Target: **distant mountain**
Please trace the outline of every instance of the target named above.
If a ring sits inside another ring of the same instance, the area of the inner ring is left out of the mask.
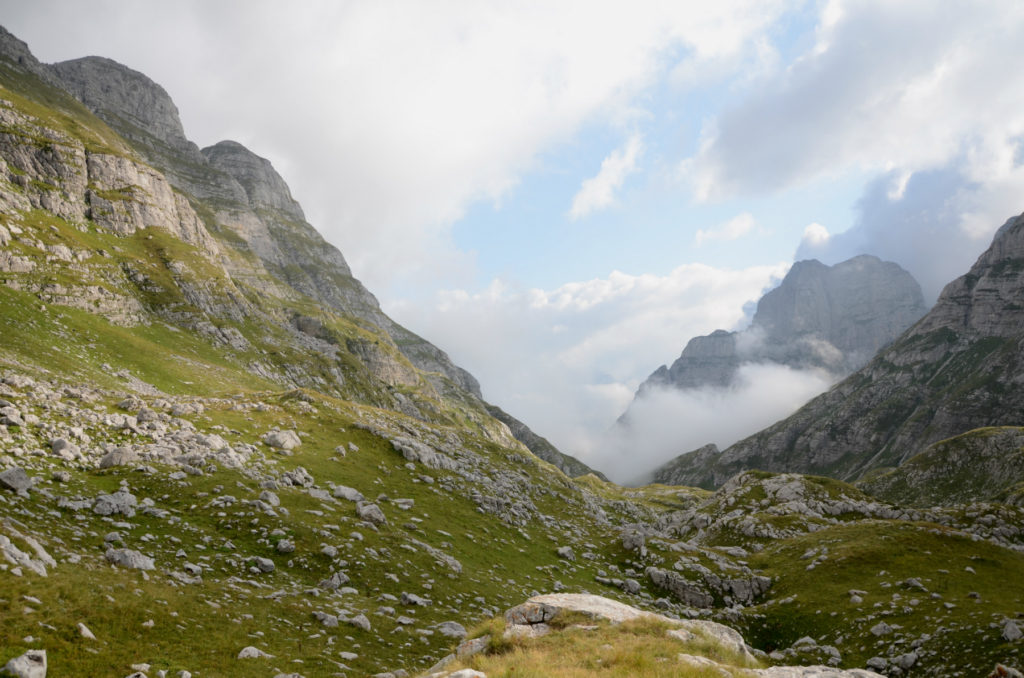
[[[800,261],[793,265],[779,286],[765,294],[759,302],[750,327],[742,332],[715,331],[711,334],[691,339],[678,359],[669,367],[662,365],[640,387],[636,396],[640,398],[651,389],[661,387],[683,389],[731,385],[740,365],[747,362],[772,362],[796,368],[821,368],[838,377],[855,370],[924,314],[925,308],[920,287],[910,274],[895,263],[882,261],[874,256],[862,255],[830,267],[815,260]]]
[[[662,365],[641,385],[629,410],[619,418],[612,435],[627,440],[644,433],[632,430],[631,411],[658,390],[684,390],[711,387],[724,389],[734,385],[740,367],[747,363],[772,364],[825,373],[834,382],[859,367],[926,312],[920,287],[910,274],[895,263],[882,261],[874,256],[862,255],[830,267],[814,259],[796,262],[779,285],[765,294],[759,301],[750,327],[740,332],[717,331],[690,340],[679,357],[670,367]],[[685,455],[654,471],[653,480],[658,483],[709,486],[705,466],[714,444],[701,449],[692,462]]]
[[[858,371],[786,419],[731,446],[716,459],[702,479],[716,486],[740,470],[751,469],[816,473],[853,480],[874,469],[900,466],[931,444],[977,428],[992,426],[1019,426],[1024,420],[1024,216],[1007,221],[967,274],[948,284],[928,314]]]

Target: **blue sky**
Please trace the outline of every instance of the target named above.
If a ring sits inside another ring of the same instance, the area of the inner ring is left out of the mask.
[[[1001,222],[1024,209],[1024,42],[1024,5],[1016,0],[859,0],[664,2],[347,2],[312,0],[289,6],[269,1],[0,0],[0,21],[47,63],[90,54],[108,56],[147,74],[166,88],[178,105],[187,135],[202,146],[233,138],[273,161],[314,224],[337,247],[391,315],[446,350],[481,380],[485,395],[570,453],[600,464],[600,438],[650,372],[675,358],[690,337],[743,324],[752,304],[800,255],[834,263],[863,252],[899,262],[919,278],[929,302],[982,251]],[[679,453],[709,440],[724,444],[787,412],[761,406],[788,376],[772,373],[742,395],[745,409],[764,412],[756,421],[700,427],[702,439],[679,436]],[[791,379],[794,402],[822,384],[803,377]],[[671,416],[708,419],[707,402]],[[736,404],[717,400],[711,410],[728,412]]]

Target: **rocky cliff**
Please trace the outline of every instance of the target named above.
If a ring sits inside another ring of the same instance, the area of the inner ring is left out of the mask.
[[[741,332],[716,331],[709,335],[691,339],[678,359],[669,367],[662,365],[638,389],[638,398],[654,387],[685,389],[709,386],[726,387],[731,384],[740,365],[745,362],[773,362],[800,369],[815,368],[826,370],[839,379],[860,366],[924,314],[925,308],[920,287],[910,274],[895,263],[881,261],[877,257],[862,255],[830,267],[813,259],[795,263],[780,284],[761,298],[749,328]]]
[[[175,105],[165,90],[146,76],[109,59],[88,57],[50,65],[38,63],[24,43],[0,28],[0,62],[8,89],[26,100],[55,102],[60,113],[35,118],[16,105],[2,109],[6,133],[2,139],[7,179],[21,190],[3,194],[12,215],[24,209],[44,209],[82,229],[92,224],[119,235],[132,235],[147,227],[162,227],[196,250],[218,273],[217,280],[190,280],[188,265],[174,273],[172,296],[185,296],[188,308],[138,302],[126,265],[114,277],[127,276],[124,284],[84,286],[97,291],[76,296],[73,286],[63,285],[55,296],[125,321],[144,321],[143,309],[219,338],[234,347],[254,348],[243,327],[229,325],[255,316],[284,333],[271,343],[287,342],[289,352],[300,346],[344,358],[315,376],[285,369],[257,356],[252,369],[304,387],[328,380],[340,391],[393,407],[399,401],[408,411],[430,412],[424,400],[441,396],[483,411],[479,384],[472,375],[455,365],[444,352],[389,318],[369,291],[352,274],[343,256],[306,221],[302,209],[270,162],[237,143],[227,140],[201,150],[186,137]],[[7,251],[0,256],[0,272],[28,267],[26,256]],[[355,325],[341,333],[316,312],[324,308]],[[43,290],[44,284],[13,280],[25,289]],[[420,395],[394,392],[398,388],[416,387]],[[527,440],[534,435],[521,423],[517,428]]]
[[[744,468],[822,473],[841,478],[855,478],[872,469],[899,466],[934,442],[985,426],[1015,426],[1024,423],[1024,224],[1024,217],[1015,217],[1002,226],[989,247],[966,274],[947,285],[931,311],[868,364],[788,418],[726,449],[715,465],[713,479],[717,484]]]

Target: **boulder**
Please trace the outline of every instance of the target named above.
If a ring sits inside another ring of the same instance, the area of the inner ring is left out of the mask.
[[[28,490],[32,487],[32,480],[23,469],[19,467],[15,467],[7,470],[0,473],[0,487],[21,494],[26,494]]]
[[[47,668],[47,659],[45,650],[29,650],[23,654],[8,661],[4,668],[4,672],[20,678],[46,678]]]
[[[286,430],[284,431],[271,431],[264,435],[263,442],[272,448],[285,451],[289,451],[301,445],[301,440],[298,435],[294,430]]]
[[[155,568],[154,560],[150,557],[144,555],[138,551],[130,549],[108,549],[105,554],[106,560],[116,565],[132,569],[151,570]]]

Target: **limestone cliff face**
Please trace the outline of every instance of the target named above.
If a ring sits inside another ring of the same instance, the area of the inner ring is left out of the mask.
[[[5,86],[28,99],[58,105],[61,115],[39,118],[0,98],[0,209],[12,216],[1,232],[0,273],[19,274],[0,282],[128,324],[146,323],[157,317],[205,335],[237,352],[253,354],[252,372],[294,386],[340,390],[416,416],[431,416],[431,399],[441,397],[484,412],[477,379],[453,363],[445,352],[393,321],[381,309],[376,298],[353,275],[342,254],[305,221],[304,212],[270,162],[236,142],[224,141],[201,150],[185,136],[176,107],[167,92],[145,75],[105,58],[90,57],[49,65],[38,63],[24,43],[0,28],[0,75]],[[148,228],[161,228],[206,260],[201,265],[175,257],[176,246],[150,246],[161,262],[90,263],[105,253],[57,248],[53,255],[82,268],[74,275],[82,284],[48,284],[35,254],[50,247],[16,225],[34,209],[63,218],[71,228],[86,232],[96,228],[138,241],[151,239]],[[266,358],[300,348],[327,361],[312,373]],[[345,336],[325,326],[306,331],[320,320],[308,316],[311,308],[322,308],[347,322]],[[476,424],[503,439],[512,439],[507,425],[483,415]],[[266,329],[262,336],[253,335],[240,321]],[[524,439],[534,435],[518,421]]]
[[[750,468],[807,472],[853,479],[875,468],[899,466],[930,444],[979,427],[1021,425],[1024,418],[1024,217],[1015,217],[1001,227],[992,244],[965,275],[947,285],[934,307],[923,319],[861,369],[787,419],[726,449],[715,465],[712,479],[718,484],[737,471]]]
[[[225,263],[232,275],[274,296],[287,297],[290,291],[275,283],[275,279],[339,311],[357,316],[386,331],[396,346],[416,367],[443,376],[435,385],[447,389],[447,381],[480,398],[479,384],[469,373],[453,364],[444,352],[393,321],[382,312],[375,297],[352,274],[342,254],[306,222],[301,208],[271,163],[236,142],[224,141],[200,151],[185,135],[176,107],[165,90],[146,76],[109,59],[88,57],[52,65],[52,71],[68,91],[131,143],[147,162],[160,169],[174,187],[214,214],[210,226],[223,228],[230,236],[225,244],[256,255],[259,263],[230,256]]]

